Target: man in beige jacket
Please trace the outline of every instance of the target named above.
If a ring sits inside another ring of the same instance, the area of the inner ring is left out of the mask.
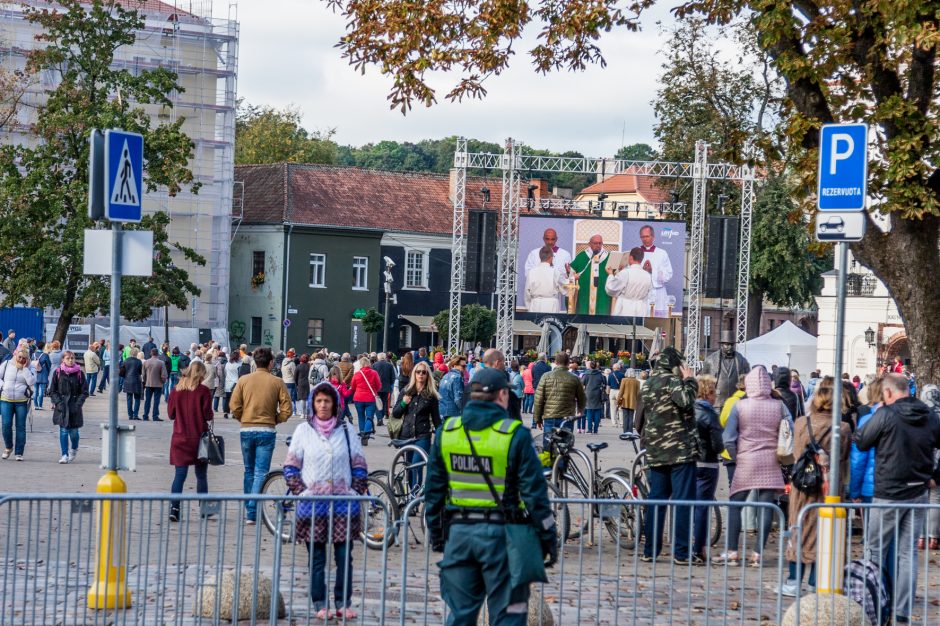
[[[241,422],[240,440],[244,466],[243,494],[259,493],[264,479],[270,468],[276,441],[276,425],[287,421],[292,413],[292,403],[287,388],[282,379],[271,374],[274,358],[270,347],[255,348],[252,356],[257,369],[252,373],[240,378],[235,386],[230,402],[230,407],[236,419]],[[246,501],[246,524],[251,525],[256,523],[257,501]]]

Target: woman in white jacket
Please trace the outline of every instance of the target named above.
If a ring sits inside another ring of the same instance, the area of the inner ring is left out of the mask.
[[[239,376],[239,370],[241,366],[241,357],[240,352],[236,350],[231,355],[228,362],[225,366],[223,408],[223,417],[228,420],[230,409],[229,405],[231,397]]]
[[[12,358],[0,364],[0,417],[2,417],[2,433],[4,444],[2,459],[8,459],[12,453],[17,461],[22,461],[26,442],[26,425],[29,400],[32,394],[32,388],[35,383],[35,376],[29,365],[29,352],[25,349],[18,349]],[[13,434],[14,418],[16,434],[15,443]]]

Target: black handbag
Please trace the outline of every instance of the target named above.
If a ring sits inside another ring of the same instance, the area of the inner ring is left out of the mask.
[[[209,423],[209,430],[202,434],[199,443],[197,453],[197,461],[211,465],[224,465],[224,439],[220,436],[214,434],[211,421]]]
[[[825,452],[818,444],[813,432],[810,415],[806,415],[805,418],[810,439],[803,452],[793,465],[792,476],[792,484],[794,488],[810,496],[817,496],[822,492],[824,481],[823,469],[818,457]],[[823,438],[831,429],[827,428],[823,433]]]

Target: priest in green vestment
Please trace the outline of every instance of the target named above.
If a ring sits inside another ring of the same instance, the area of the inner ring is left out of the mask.
[[[588,248],[578,253],[569,266],[577,275],[578,288],[576,313],[580,314],[601,315],[609,315],[611,310],[611,297],[606,293],[605,286],[608,275],[606,269],[609,254],[603,247],[602,235],[596,234],[590,238]]]

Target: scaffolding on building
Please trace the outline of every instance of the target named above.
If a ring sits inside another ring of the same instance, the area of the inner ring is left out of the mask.
[[[496,347],[506,354],[511,353],[516,294],[519,207],[529,202],[519,194],[521,172],[549,172],[590,174],[605,173],[614,174],[627,172],[633,175],[693,180],[693,195],[688,266],[690,270],[687,292],[687,317],[685,351],[687,362],[698,367],[700,363],[700,328],[703,291],[702,279],[707,191],[708,180],[730,180],[741,186],[741,231],[736,309],[736,335],[739,345],[747,339],[747,287],[750,275],[750,235],[754,193],[755,172],[751,166],[707,162],[708,145],[703,141],[696,142],[694,163],[633,161],[587,157],[550,157],[522,154],[516,142],[508,138],[502,154],[467,152],[467,141],[460,137],[454,156],[455,178],[452,249],[453,267],[450,297],[448,348],[452,354],[460,351],[460,312],[467,242],[465,231],[466,169],[502,170],[502,197],[497,265],[497,320]],[[586,212],[590,215],[604,214],[604,204],[568,201],[562,208],[567,212]],[[676,208],[660,206],[660,216]]]
[[[145,21],[133,44],[118,50],[113,67],[135,72],[163,67],[176,73],[181,89],[168,94],[173,106],[143,105],[156,124],[183,120],[182,129],[195,143],[191,166],[198,193],[185,189],[172,198],[165,190],[146,194],[144,212],[164,211],[171,217],[168,233],[170,240],[192,248],[206,259],[205,267],[193,266],[181,255],[174,254],[174,263],[186,268],[201,292],[191,311],[171,311],[170,324],[206,327],[227,326],[228,306],[229,244],[231,240],[234,170],[234,150],[239,26],[237,20],[237,0],[167,0],[147,2],[139,11]],[[34,39],[39,28],[26,21],[23,6],[19,4],[0,4],[0,64],[7,69],[23,69],[28,54],[42,44]],[[29,143],[35,140],[32,129],[37,109],[44,103],[47,91],[55,87],[55,76],[49,73],[37,77],[25,97],[16,122],[0,134],[0,143]],[[164,310],[159,307],[145,323],[164,324]],[[25,5],[46,6],[37,0],[26,0]]]

